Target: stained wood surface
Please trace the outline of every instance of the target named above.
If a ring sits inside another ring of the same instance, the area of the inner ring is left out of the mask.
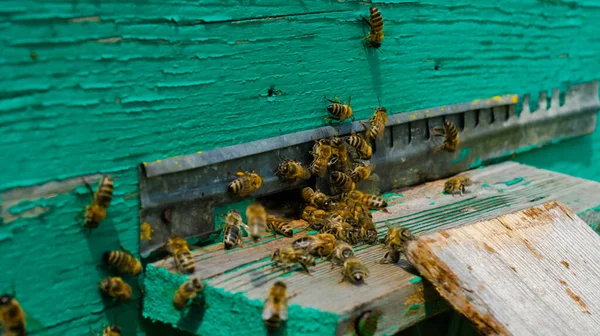
[[[306,274],[298,267],[286,275],[279,269],[273,270],[269,255],[275,248],[289,244],[295,237],[274,239],[268,236],[259,244],[244,243],[245,248],[226,251],[217,246],[214,251],[194,250],[197,271],[194,275],[204,280],[210,286],[220,288],[231,293],[240,293],[251,299],[265,300],[274,281],[281,280],[287,284],[289,293],[294,296],[289,305],[298,305],[335,313],[339,315],[337,334],[353,334],[354,319],[362,312],[371,309],[382,313],[377,334],[390,334],[407,327],[446,308],[446,304],[427,281],[419,281],[418,272],[403,259],[396,265],[383,265],[375,263],[386,253],[382,246],[360,244],[354,247],[357,256],[368,268],[371,273],[364,286],[354,286],[348,283],[337,283],[341,278],[341,267],[331,268],[330,263],[322,260],[311,268],[312,276]],[[380,237],[384,237],[386,230],[385,223],[409,228],[418,234],[481,221],[519,210],[549,200],[557,199],[571,206],[573,212],[582,213],[600,204],[599,183],[555,173],[511,162],[465,172],[475,181],[464,196],[457,195],[453,196],[442,193],[444,180],[437,181],[397,192],[389,197],[390,213],[378,212],[374,213]],[[164,266],[173,271],[172,258]],[[154,266],[162,266],[160,261]]]
[[[443,296],[459,311],[472,321],[484,335],[598,335],[600,328],[600,295],[598,291],[600,284],[600,237],[570,209],[561,202],[553,201],[470,225],[423,235],[408,245],[408,258],[424,276],[432,282]]]

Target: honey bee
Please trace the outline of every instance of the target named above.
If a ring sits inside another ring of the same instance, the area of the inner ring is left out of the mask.
[[[137,259],[128,251],[121,246],[120,247],[122,251],[106,251],[103,255],[103,262],[107,265],[115,269],[122,274],[127,274],[135,276],[139,275],[142,271],[142,266],[141,262]]]
[[[443,127],[434,127],[432,130],[432,136],[439,136],[444,137],[444,142],[438,146],[434,149],[434,153],[441,150],[445,150],[449,152],[454,152],[458,148],[459,144],[459,134],[457,129],[455,125],[451,122],[445,119]]]
[[[293,230],[289,225],[287,220],[279,218],[272,216],[267,216],[267,230],[273,233],[275,237],[278,234],[282,235],[286,237],[293,237]]]
[[[326,195],[318,190],[316,191],[309,187],[304,187],[301,192],[303,200],[310,205],[314,206],[318,208],[325,209],[328,199]]]
[[[254,172],[237,172],[236,174],[237,178],[228,185],[228,190],[234,194],[244,197],[261,187],[263,182],[263,178],[258,174]]]
[[[170,237],[165,245],[165,248],[173,257],[179,273],[192,273],[195,271],[195,267],[194,260],[188,245],[186,241],[181,237],[175,234]]]
[[[187,281],[182,284],[175,293],[173,300],[174,307],[178,310],[182,310],[188,303],[189,299],[195,299],[199,293],[201,293],[204,287],[204,286],[200,280],[196,278]]]
[[[444,188],[444,192],[450,194],[455,195],[453,194],[457,191],[461,191],[460,192],[461,197],[466,191],[466,186],[470,186],[473,182],[472,181],[469,177],[465,176],[455,176],[455,177],[448,179],[445,183]]]
[[[379,48],[384,38],[383,27],[384,26],[382,16],[379,10],[375,7],[370,7],[370,16],[369,20],[368,20],[362,16],[360,17],[370,26],[371,30],[369,34],[365,39],[367,40],[367,46],[374,48]]]
[[[120,336],[121,334],[121,330],[119,326],[115,325],[110,325],[108,326],[104,326],[103,329],[102,336]],[[97,335],[99,334],[96,331],[92,330],[91,330],[91,332]]]
[[[329,233],[333,235],[338,239],[349,243],[353,245],[357,243],[359,238],[360,232],[351,225],[346,222],[343,215],[338,213],[334,213],[329,216],[325,221],[325,225],[321,228],[320,233]]]
[[[332,269],[334,265],[343,265],[345,261],[349,258],[354,256],[354,252],[352,246],[342,241],[337,241],[334,248],[332,252],[328,258],[332,263]]]
[[[331,254],[335,246],[336,239],[334,235],[326,233],[320,233],[315,236],[308,236],[300,238],[296,240],[291,244],[294,249],[305,249],[312,255],[320,257],[326,256]]]
[[[313,149],[310,153],[314,158],[308,168],[311,173],[316,176],[320,177],[324,176],[329,165],[335,163],[335,159],[332,160],[332,155],[333,151],[331,146],[325,139],[317,140],[313,148]]]
[[[373,221],[369,212],[369,216],[361,215],[358,220],[359,225],[361,228],[361,236],[364,242],[368,244],[373,244],[377,241],[378,233]]]
[[[349,203],[353,203],[357,202],[363,204],[369,209],[382,209],[388,207],[387,201],[383,197],[366,193],[363,193],[357,190],[353,190],[345,194],[345,196]]]
[[[84,227],[89,228],[97,228],[106,215],[106,211],[111,201],[113,192],[113,179],[110,177],[105,175],[99,184],[96,192],[94,192],[89,184],[84,180],[85,184],[92,196],[92,201],[90,205],[86,206],[85,211]]]
[[[415,239],[414,235],[412,233],[409,229],[405,228],[395,228],[386,223],[388,230],[386,235],[382,241],[390,251],[394,250],[403,252],[406,247],[407,243]],[[387,252],[383,259],[386,259],[389,255]]]
[[[279,165],[275,175],[280,176],[286,180],[294,182],[296,181],[310,179],[311,175],[310,171],[306,168],[300,162],[287,159],[282,157]]]
[[[296,263],[300,264],[303,269],[310,275],[309,266],[315,266],[316,264],[314,257],[310,256],[306,250],[300,249],[295,249],[292,247],[288,247],[284,248],[280,248],[276,250],[272,253],[271,260],[275,262],[275,266],[279,265],[283,267],[286,274],[290,266]]]
[[[101,281],[98,285],[103,295],[111,297],[116,298],[121,301],[127,301],[131,299],[132,295],[132,289],[130,285],[125,282],[119,277],[108,277]]]
[[[354,169],[351,172],[349,176],[350,176],[353,181],[357,183],[366,180],[370,177],[373,170],[375,169],[376,165],[372,163],[373,164],[367,164],[363,162],[356,164]]]
[[[354,132],[352,132],[350,137],[346,138],[346,142],[351,146],[356,149],[356,151],[360,159],[367,160],[372,157],[372,148],[368,142],[360,135],[358,135]]]
[[[246,214],[248,222],[249,232],[254,241],[258,241],[266,230],[266,226],[267,218],[266,212],[263,206],[259,202],[254,202],[248,206],[246,210]]]
[[[343,193],[344,192],[348,192],[355,189],[355,182],[353,181],[351,177],[341,172],[335,171],[331,173],[330,177],[330,181],[333,186]]]
[[[342,272],[343,277],[339,282],[343,282],[347,279],[353,284],[357,285],[360,284],[364,284],[364,280],[368,277],[369,273],[368,269],[362,264],[358,258],[351,256],[344,261]]]
[[[400,259],[402,252],[398,250],[388,250],[382,258],[382,259],[376,262],[376,263],[383,264],[387,264],[389,263],[393,264],[397,264]]]
[[[238,210],[230,209],[225,217],[225,225],[223,239],[224,247],[227,251],[237,245],[243,249],[242,238],[242,227],[246,229],[250,233],[250,229],[244,222],[243,224],[242,218]]]
[[[26,329],[25,314],[20,304],[13,295],[3,294],[5,295],[0,296],[0,325],[5,332],[1,335],[12,336],[17,336],[26,335]]]
[[[372,117],[368,121],[367,123],[361,122],[366,128],[366,133],[365,137],[368,142],[375,139],[382,140],[384,136],[385,125],[388,121],[387,110],[385,107],[377,107]]]
[[[309,205],[307,205],[304,209],[302,213],[301,218],[305,220],[310,223],[311,227],[316,230],[322,229],[323,223],[327,216],[327,212],[325,211]]]
[[[339,171],[345,171],[351,168],[351,159],[348,152],[345,144],[342,138],[338,137],[333,137],[330,142],[332,149],[332,155],[334,158],[333,169]]]
[[[351,97],[349,97],[346,104],[342,103],[344,102],[335,95],[333,100],[326,99],[332,103],[326,108],[330,115],[325,118],[331,120],[338,120],[340,123],[347,119],[353,117],[353,112],[350,103]]]
[[[264,320],[265,326],[269,331],[275,331],[279,326],[281,321],[285,321],[288,319],[287,292],[287,286],[281,281],[277,281],[271,289],[268,297],[263,308],[262,319]]]

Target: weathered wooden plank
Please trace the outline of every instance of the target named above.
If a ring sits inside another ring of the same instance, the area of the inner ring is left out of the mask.
[[[408,258],[425,277],[434,283],[439,292],[459,311],[468,318],[486,335],[596,335],[600,327],[600,296],[597,289],[600,284],[600,257],[597,252],[600,248],[600,237],[567,206],[557,201],[552,201],[474,224],[422,235],[408,245]]]
[[[285,281],[291,295],[295,295],[290,304],[338,315],[337,334],[349,335],[354,333],[354,321],[363,311],[374,310],[382,314],[379,324],[378,334],[392,334],[442,310],[447,307],[427,281],[421,281],[416,271],[403,260],[396,265],[382,265],[376,263],[385,251],[381,245],[372,246],[361,244],[355,246],[356,255],[369,269],[371,273],[366,285],[357,287],[346,283],[338,284],[341,276],[339,267],[331,268],[330,263],[321,260],[311,269],[312,277],[297,269],[285,275],[280,269],[272,270],[269,255],[275,248],[289,244],[293,239],[283,238],[273,240],[267,236],[263,242],[227,252],[218,247],[194,251],[197,271],[194,275],[204,280],[209,287],[221,290],[236,297],[242,296],[251,301],[257,300],[262,301],[267,297],[269,289],[277,279]],[[593,192],[600,187],[599,183],[555,173],[511,162],[465,172],[475,181],[464,196],[442,194],[444,180],[437,181],[399,191],[388,196],[390,213],[376,212],[374,216],[381,237],[386,233],[385,222],[398,226],[407,227],[417,233],[434,231],[458,225],[474,223],[516,211],[544,201],[557,199],[570,205],[574,211],[581,213],[600,205],[600,196]],[[175,271],[170,259],[166,264],[169,271]],[[160,320],[161,316],[150,316]],[[161,261],[153,266],[161,266]]]

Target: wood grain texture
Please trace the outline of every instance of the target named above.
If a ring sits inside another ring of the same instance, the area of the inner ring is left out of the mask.
[[[596,292],[600,282],[600,258],[596,252],[600,247],[600,237],[567,206],[557,201],[552,201],[516,212],[473,224],[422,235],[408,245],[408,260],[428,279],[433,282],[440,293],[460,312],[472,321],[484,335],[596,335],[600,327],[600,295]]]
[[[137,164],[321,126],[325,103],[323,95],[351,96],[357,118],[367,118],[378,98],[394,113],[509,93],[532,93],[596,79],[600,68],[596,23],[600,20],[600,7],[596,1],[569,1],[507,0],[487,3],[462,0],[447,3],[391,1],[379,4],[387,27],[383,53],[366,54],[359,41],[366,33],[357,19],[368,12],[369,3],[324,1],[158,0],[126,2],[120,1],[6,0],[0,8],[0,153],[3,163],[0,184],[1,193],[101,173],[115,176],[115,196],[106,220],[88,239],[74,218],[89,200],[81,184],[57,196],[23,200],[14,205],[0,204],[16,221],[0,222],[0,282],[7,285],[17,280],[17,291],[26,312],[39,320],[48,333],[79,336],[106,323],[124,321],[124,335],[151,334],[157,326],[146,328],[136,321],[136,307],[107,308],[99,297],[95,285],[107,273],[95,267],[105,250],[114,248],[117,236],[128,250],[138,251],[139,228],[137,218]],[[600,129],[591,136],[557,145],[559,151],[548,148],[526,162],[599,181]],[[281,96],[265,97],[270,84],[283,91]],[[16,261],[28,267],[8,267]]]
[[[383,314],[379,324],[378,334],[391,334],[445,309],[447,305],[437,295],[428,282],[419,280],[418,274],[404,259],[396,265],[384,265],[376,263],[386,253],[381,244],[372,246],[363,244],[355,246],[356,255],[371,272],[366,285],[357,287],[347,283],[337,283],[341,278],[340,267],[332,267],[329,262],[321,260],[311,270],[312,276],[307,275],[298,267],[288,274],[279,269],[273,269],[270,254],[275,248],[290,244],[295,238],[267,239],[261,243],[224,252],[219,246],[208,252],[201,250],[194,251],[197,271],[192,276],[203,279],[209,288],[217,289],[230,295],[226,300],[242,297],[251,302],[262,302],[266,299],[269,289],[275,281],[282,280],[287,284],[288,290],[294,297],[290,304],[339,315],[336,334],[345,335],[354,333],[354,319],[367,310],[373,310]],[[600,204],[600,195],[594,192],[600,187],[600,183],[572,177],[511,162],[463,172],[475,181],[464,196],[453,196],[442,193],[444,180],[438,181],[396,192],[388,201],[390,213],[374,212],[380,237],[384,236],[386,231],[385,222],[410,229],[417,234],[436,231],[493,218],[547,201],[557,199],[570,204],[574,211],[582,212]],[[173,319],[153,310],[146,316],[168,322]],[[171,257],[166,264],[161,261],[154,263],[155,267],[163,266],[171,272],[175,272]],[[196,330],[187,330],[196,333],[203,329],[202,324],[211,322],[203,320]],[[291,334],[299,331],[292,329],[287,329]],[[262,330],[260,325],[255,325],[256,330]],[[252,320],[250,315],[242,318]]]

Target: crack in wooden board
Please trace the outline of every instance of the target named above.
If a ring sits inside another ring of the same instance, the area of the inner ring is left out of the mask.
[[[384,313],[379,322],[379,332],[391,334],[446,309],[447,305],[428,285],[427,281],[410,283],[419,274],[403,260],[397,265],[381,265],[376,263],[385,251],[381,245],[372,246],[361,244],[355,246],[356,254],[371,272],[366,285],[358,287],[347,284],[337,284],[341,276],[339,266],[332,269],[328,262],[318,261],[316,267],[311,268],[312,276],[308,276],[298,268],[286,275],[280,270],[272,271],[269,255],[275,248],[286,245],[301,235],[290,238],[271,239],[267,236],[264,241],[254,246],[224,252],[220,246],[210,247],[206,250],[193,251],[198,271],[192,276],[198,276],[212,286],[232,293],[243,294],[249,299],[265,300],[269,289],[276,280],[287,282],[290,294],[298,294],[289,303],[339,314],[338,334],[352,334],[354,318],[367,309],[376,309]],[[374,212],[380,238],[386,234],[385,222],[410,228],[418,234],[476,222],[519,210],[543,201],[557,199],[570,204],[576,212],[584,211],[600,204],[600,196],[591,193],[600,186],[597,182],[572,177],[511,162],[465,172],[476,182],[464,196],[452,196],[441,193],[445,179],[396,192],[401,196],[390,200],[390,213]],[[425,291],[426,301],[417,307],[411,301],[417,293]],[[173,271],[172,259],[168,259],[167,269]],[[579,200],[581,193],[591,196]],[[507,181],[518,181],[518,183],[502,183]],[[161,261],[153,264],[160,267]]]
[[[434,283],[439,292],[460,312],[472,321],[483,335],[595,335],[600,327],[600,295],[596,292],[600,282],[600,257],[597,252],[600,248],[600,237],[568,207],[559,201],[552,201],[470,225],[422,235],[408,245],[408,258],[425,277]]]

